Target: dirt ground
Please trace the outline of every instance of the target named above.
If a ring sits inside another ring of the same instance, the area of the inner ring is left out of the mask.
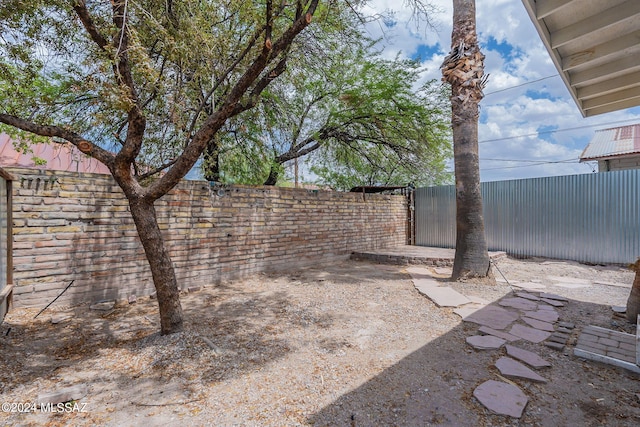
[[[0,326],[0,403],[33,403],[40,394],[79,384],[87,385],[87,395],[77,401],[82,412],[30,413],[0,412],[0,424],[10,426],[172,426],[182,424],[193,426],[418,426],[440,425],[461,426],[640,426],[640,376],[625,370],[573,357],[572,346],[581,328],[590,324],[633,333],[636,329],[614,314],[610,305],[625,305],[634,274],[619,267],[582,265],[577,263],[535,259],[525,260],[503,259],[496,264],[510,282],[538,282],[548,286],[546,290],[570,298],[566,307],[559,308],[560,320],[577,324],[574,335],[563,353],[540,344],[517,342],[518,346],[538,353],[553,365],[538,372],[550,381],[545,384],[513,380],[530,398],[521,420],[492,414],[473,397],[473,389],[488,379],[503,380],[493,365],[505,350],[475,351],[464,340],[477,332],[478,325],[464,322],[449,308],[439,308],[415,290],[405,267],[350,261],[304,269],[285,275],[263,275],[182,295],[187,325],[183,333],[160,337],[156,301],[142,297],[134,304],[120,302],[110,312],[91,310],[86,306],[50,308],[35,320],[36,309],[14,309]],[[506,282],[492,286],[470,283],[449,285],[461,292],[495,302],[513,290]],[[573,289],[554,286],[551,277],[588,278],[590,286]],[[53,325],[51,318],[69,318]]]

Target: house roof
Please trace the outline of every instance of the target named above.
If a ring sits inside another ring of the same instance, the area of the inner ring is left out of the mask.
[[[525,7],[563,80],[584,117],[615,111],[640,105],[640,0],[522,0]]]
[[[76,147],[69,143],[35,144],[31,145],[32,153],[25,154],[16,151],[13,142],[7,134],[0,133],[0,167],[19,167],[76,172],[84,172],[93,173],[110,174],[108,168],[97,160],[86,155],[79,151]],[[37,157],[46,160],[46,165],[38,165],[34,162],[33,157]]]
[[[619,157],[627,157],[625,156],[640,154],[640,124],[625,126],[601,130],[596,131],[593,138],[580,156],[580,161],[588,161]]]

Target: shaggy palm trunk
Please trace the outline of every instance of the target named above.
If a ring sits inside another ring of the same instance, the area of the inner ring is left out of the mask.
[[[632,265],[632,269],[635,270],[635,276],[632,288],[629,296],[627,301],[626,312],[627,320],[632,323],[636,323],[638,316],[640,313],[640,258]]]
[[[490,263],[485,235],[481,197],[478,151],[478,122],[479,110],[478,105],[483,96],[482,90],[486,81],[483,62],[484,57],[478,47],[475,18],[475,0],[453,0],[454,10],[451,52],[442,65],[443,79],[451,84],[452,123],[456,188],[456,225],[457,231],[455,256],[452,277],[455,280],[473,277],[488,277],[490,270]]]
[[[181,331],[183,327],[183,314],[180,302],[177,281],[169,254],[165,248],[162,235],[158,225],[156,213],[153,202],[143,199],[129,198],[130,209],[146,256],[149,263],[157,295],[161,325],[161,334],[165,335]]]

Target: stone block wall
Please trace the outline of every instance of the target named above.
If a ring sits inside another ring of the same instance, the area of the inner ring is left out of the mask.
[[[376,249],[400,245],[406,242],[407,202],[404,196],[376,195],[268,187],[233,186],[212,189],[206,181],[184,181],[171,192],[156,203],[158,218],[182,288],[214,285],[220,282],[262,272],[295,268],[313,263],[330,262],[347,257],[353,250]],[[58,301],[68,304],[125,298],[132,294],[139,296],[154,293],[150,271],[124,196],[112,178],[106,175],[12,168],[8,171],[14,174],[13,196],[14,306],[43,306],[55,298],[72,279],[76,282]]]

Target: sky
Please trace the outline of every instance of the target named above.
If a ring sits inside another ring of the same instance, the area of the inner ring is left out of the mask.
[[[479,149],[481,181],[491,181],[597,172],[597,163],[579,163],[578,158],[597,130],[640,122],[640,107],[584,118],[563,82],[526,11],[521,0],[476,0],[477,29],[481,50],[485,55],[485,72],[491,74],[480,106],[479,131]],[[440,11],[431,17],[433,28],[411,21],[411,8],[404,7],[401,0],[372,0],[365,11],[372,14],[393,11],[392,18],[370,23],[366,29],[372,37],[381,38],[380,45],[386,57],[393,58],[399,53],[403,56],[420,60],[425,70],[424,79],[441,79],[440,66],[450,50],[452,19],[452,0],[429,0]]]

